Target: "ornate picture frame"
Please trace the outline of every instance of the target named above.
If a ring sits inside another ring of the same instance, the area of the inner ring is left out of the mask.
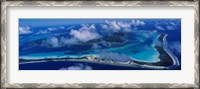
[[[199,89],[199,1],[197,0],[195,1],[2,1],[1,4],[1,88],[33,88],[71,88],[192,88]],[[7,80],[8,75],[7,72],[8,71],[7,64],[8,53],[7,50],[7,42],[8,40],[6,31],[7,29],[7,14],[8,16],[7,9],[9,7],[24,7],[26,6],[34,6],[38,7],[42,6],[51,7],[57,6],[61,7],[64,6],[68,7],[79,6],[83,6],[85,7],[90,6],[99,7],[97,6],[104,7],[114,6],[121,7],[119,6],[129,7],[154,6],[159,6],[174,7],[172,6],[185,7],[190,6],[194,7],[195,14],[194,15],[194,23],[195,39],[194,46],[195,50],[194,51],[195,55],[194,78],[195,80],[193,84],[183,83],[8,83]]]

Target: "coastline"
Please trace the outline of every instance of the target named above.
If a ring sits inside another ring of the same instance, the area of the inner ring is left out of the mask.
[[[160,54],[158,58],[161,60],[158,62],[153,63],[143,62],[132,60],[135,62],[142,65],[148,65],[152,67],[153,66],[157,67],[158,68],[162,66],[166,69],[173,68],[175,66],[179,65],[178,59],[169,51],[168,52],[167,46],[167,42],[166,40],[167,34],[163,34],[162,32],[158,38],[158,39],[162,44],[161,46],[157,45],[154,46],[154,47],[159,53]]]
[[[98,60],[96,57],[92,56],[88,56],[77,58],[52,58],[44,59],[32,60],[20,59],[19,64],[31,63],[40,62],[57,61],[71,61],[84,62],[95,63],[109,65],[122,66],[138,68],[142,68],[157,69],[167,69],[171,68],[175,65],[179,63],[178,62],[176,58],[177,57],[175,57],[167,50],[166,45],[166,40],[167,34],[163,34],[161,33],[159,37],[158,36],[158,40],[163,44],[161,46],[157,45],[154,46],[154,47],[157,51],[160,54],[158,58],[161,60],[159,62],[151,63],[138,61],[134,60],[130,60],[127,62],[120,62],[106,61]]]

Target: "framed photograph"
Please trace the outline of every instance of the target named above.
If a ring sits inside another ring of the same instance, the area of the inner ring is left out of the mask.
[[[199,1],[58,1],[2,1],[1,5],[1,82],[2,88],[194,88],[199,89]]]

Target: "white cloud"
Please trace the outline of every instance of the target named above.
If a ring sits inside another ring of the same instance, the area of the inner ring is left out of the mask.
[[[155,23],[155,28],[158,30],[176,30],[179,25],[178,24],[174,22],[165,21],[163,22],[159,22]],[[161,25],[162,25],[162,26],[161,27]]]
[[[96,30],[95,24],[90,25],[88,24],[82,24],[82,27],[78,30]]]
[[[164,28],[158,25],[157,25],[154,27],[158,30],[166,30]]]
[[[174,26],[175,26],[177,25],[173,22],[170,22],[168,23]]]
[[[117,23],[117,21],[111,21],[105,20],[105,25],[102,25],[102,28],[107,31],[110,31],[117,32],[121,30],[121,28]]]
[[[70,38],[60,37],[61,38],[51,37],[53,38],[49,38],[43,41],[44,42],[40,45],[43,46],[49,46],[53,48],[61,47],[64,46],[68,45],[68,46],[76,44],[78,44],[78,40],[74,38],[68,39]]]
[[[49,46],[50,44],[50,47],[60,47],[68,45],[68,46],[72,45],[77,44],[80,42],[86,42],[90,40],[97,39],[101,37],[96,31],[95,25],[93,24],[91,25],[82,25],[82,27],[80,29],[76,30],[71,30],[69,34],[72,37],[66,38],[68,37],[63,37],[63,36],[58,38],[54,37],[48,39],[44,41],[43,42],[41,45],[42,46]],[[41,30],[36,33],[37,34],[41,34],[50,33],[48,32],[53,31],[57,29],[58,28],[49,28],[46,30]]]
[[[71,30],[69,34],[72,37],[66,38],[68,37],[61,37],[59,38],[53,37],[43,42],[42,46],[46,46],[50,45],[52,47],[60,47],[68,45],[68,46],[76,44],[79,44],[81,42],[86,42],[90,40],[97,39],[101,37],[96,31],[96,29],[94,25],[84,25],[78,30]]]
[[[50,33],[46,30],[40,30],[35,34],[45,34]]]
[[[95,24],[91,24],[93,25],[89,26],[89,29],[94,30],[96,30]]]
[[[55,31],[59,29],[57,28],[64,29],[66,27],[61,27],[63,26],[56,28],[57,27],[52,27],[48,28],[45,30],[40,30],[36,33],[34,34],[46,34],[52,32],[50,31]]]
[[[54,48],[55,47],[59,47],[60,46],[59,43],[58,38],[54,37],[51,38],[46,40],[46,42],[49,46],[50,45]]]
[[[89,31],[90,30],[81,30],[83,31],[77,30],[71,30],[70,35],[74,36],[74,37],[80,41],[84,42],[88,42],[87,41],[100,38],[100,35],[98,33]]]
[[[110,24],[111,29],[120,30],[121,28],[117,23],[116,21],[111,21]]]
[[[108,25],[105,24],[101,26],[103,28],[101,29],[108,30],[109,29]]]
[[[53,31],[58,30],[58,28],[54,27],[50,28],[49,28],[46,30]]]
[[[19,27],[19,34],[29,34],[33,32],[31,31],[29,26],[25,26],[27,27]]]
[[[142,21],[138,20],[132,20],[132,24],[135,26],[142,26],[146,24]]]
[[[125,21],[111,21],[105,20],[105,24],[101,26],[102,28],[103,29],[108,31],[119,32],[119,31],[126,32],[130,32],[132,28],[131,27],[132,25],[136,27],[135,28],[138,26],[142,26],[146,24],[142,21],[138,20],[132,20],[131,22]]]
[[[76,65],[65,68],[61,68],[60,70],[92,70],[92,67],[87,65],[84,65],[80,63],[78,64],[76,64]]]
[[[105,20],[105,24],[104,24],[100,27],[103,27],[101,28],[107,31],[118,32],[120,31],[127,32],[131,31],[131,25],[132,23],[125,22],[121,21],[111,21]]]
[[[117,24],[122,28],[130,28],[131,26],[131,24],[120,21],[118,21]]]
[[[65,45],[71,45],[78,44],[78,40],[75,38],[71,38],[71,39],[63,37],[61,37],[60,40],[61,43]]]
[[[81,67],[77,66],[71,66],[66,69],[68,70],[83,70]]]
[[[176,29],[172,26],[166,26],[167,30],[174,30]]]
[[[71,30],[70,33],[71,36],[75,38],[72,39],[76,39],[82,42],[86,42],[90,40],[97,39],[101,37],[96,31],[94,25],[88,26],[84,25],[78,30]]]

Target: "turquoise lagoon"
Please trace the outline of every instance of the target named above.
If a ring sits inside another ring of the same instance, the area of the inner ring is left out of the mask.
[[[113,47],[104,49],[102,50],[106,50],[108,52],[116,53],[120,53],[126,55],[127,55],[133,60],[141,61],[146,62],[157,62],[161,59],[158,58],[159,54],[155,48],[153,47],[158,44],[157,43],[158,40],[157,39],[159,36],[159,34],[154,34],[153,36],[154,42],[153,42],[150,44],[133,43],[125,45],[126,46],[117,47]],[[93,55],[94,56],[99,57],[99,51],[102,49],[94,50],[89,49],[85,51],[84,50],[82,54],[67,54],[65,53],[69,51],[65,51],[50,52],[42,53],[37,53],[29,54],[24,56],[20,56],[20,59],[38,59],[55,58],[77,58],[87,56]],[[34,37],[34,39],[40,38],[38,37]],[[132,51],[139,51],[133,53]],[[142,38],[141,36],[140,41]],[[144,40],[146,39],[144,38],[143,38]]]

